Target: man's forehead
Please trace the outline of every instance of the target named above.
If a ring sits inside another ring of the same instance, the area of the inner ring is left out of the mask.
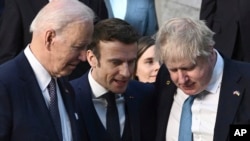
[[[164,61],[165,65],[170,68],[183,67],[187,67],[195,65],[195,64],[197,64],[192,61],[188,59],[180,59],[176,60],[170,60]]]

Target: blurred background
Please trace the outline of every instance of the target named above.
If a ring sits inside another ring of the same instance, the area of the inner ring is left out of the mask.
[[[186,17],[199,18],[200,7],[201,5],[201,0],[155,0],[155,3],[157,15],[159,26],[167,20],[174,17]]]

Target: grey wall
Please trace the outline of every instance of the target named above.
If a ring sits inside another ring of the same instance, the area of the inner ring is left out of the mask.
[[[201,2],[201,0],[155,0],[156,9],[158,21],[160,26],[167,20],[174,17],[186,17],[199,18],[199,13]]]

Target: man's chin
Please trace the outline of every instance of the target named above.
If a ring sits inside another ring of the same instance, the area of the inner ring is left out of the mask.
[[[61,72],[57,74],[57,77],[62,77],[67,76],[71,74],[73,70],[69,69],[71,70],[68,69],[68,70]]]
[[[72,72],[76,67],[76,65],[69,65],[67,68],[68,70]]]
[[[198,92],[195,90],[186,90],[188,89],[184,90],[182,89],[183,92],[188,95],[195,95],[199,93],[200,92]]]

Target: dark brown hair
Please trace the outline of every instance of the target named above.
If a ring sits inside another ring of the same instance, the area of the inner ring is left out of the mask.
[[[116,40],[126,44],[130,44],[135,43],[137,42],[139,38],[139,34],[138,33],[130,24],[123,20],[115,18],[109,18],[111,19],[106,19],[99,22],[95,25],[92,41],[88,47],[88,49],[93,51],[93,52],[99,61],[100,57],[100,50],[99,45],[100,41],[116,41]]]
[[[154,37],[148,36],[145,36],[141,37],[138,41],[138,45],[137,58],[135,66],[134,77],[134,79],[138,80],[137,76],[136,78],[137,64],[139,59],[148,48],[155,44],[155,39],[152,38]]]

